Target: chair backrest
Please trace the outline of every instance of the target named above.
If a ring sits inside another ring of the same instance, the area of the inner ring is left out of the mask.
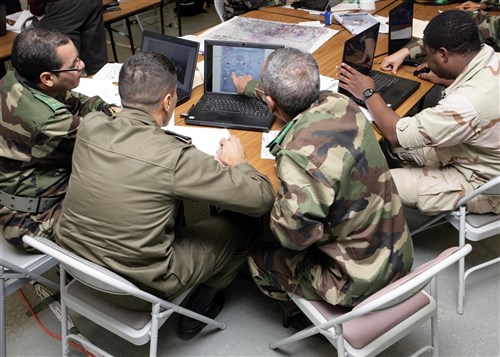
[[[214,0],[214,5],[217,13],[222,23],[223,22],[225,21],[224,19],[225,9],[224,0]]]

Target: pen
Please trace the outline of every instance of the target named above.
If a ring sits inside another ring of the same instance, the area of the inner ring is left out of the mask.
[[[367,13],[357,13],[353,14],[341,14],[338,16],[343,17],[350,17],[365,16],[370,14]]]

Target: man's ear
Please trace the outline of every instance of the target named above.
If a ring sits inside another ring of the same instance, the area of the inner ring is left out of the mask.
[[[439,50],[439,56],[441,60],[443,63],[447,63],[449,59],[449,53],[447,49],[443,47],[442,46]]]
[[[271,97],[271,96],[267,95],[265,96],[265,100],[271,111],[272,112],[274,112],[276,109],[277,108],[275,100]]]
[[[169,93],[163,98],[162,105],[165,112],[169,112],[170,108],[172,104],[172,95],[173,94]]]
[[[42,72],[40,75],[40,83],[47,87],[51,88],[55,85],[54,84],[53,76],[56,75],[50,72]]]

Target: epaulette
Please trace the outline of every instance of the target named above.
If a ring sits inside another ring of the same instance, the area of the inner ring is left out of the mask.
[[[266,146],[269,150],[272,155],[276,156],[276,155],[281,149],[281,144],[283,141],[286,135],[292,128],[295,124],[297,120],[298,119],[294,119],[287,123],[273,141],[272,141]]]
[[[183,142],[187,144],[192,144],[192,140],[190,137],[186,136],[173,132],[169,130],[164,130],[165,134],[170,135]]]
[[[62,109],[66,107],[66,105],[51,97],[40,93],[33,93],[33,96],[39,100],[40,101],[44,103],[51,109],[55,112],[56,111],[60,109]]]

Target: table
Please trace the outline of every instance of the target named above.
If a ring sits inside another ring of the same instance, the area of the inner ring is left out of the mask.
[[[269,177],[276,190],[278,185],[275,169],[275,160],[261,159],[261,151],[262,133],[242,130],[230,129],[230,133],[238,137],[244,146],[247,158],[250,164]],[[339,32],[312,54],[318,63],[321,74],[332,77],[336,77],[336,66],[340,64],[342,59],[343,47],[344,42],[352,36],[346,29],[338,27]],[[304,20],[301,14],[294,16],[290,16],[288,11],[269,11],[263,10],[252,11],[243,15],[245,17],[290,23],[296,23]],[[402,72],[401,76],[420,81],[422,86],[406,101],[395,111],[400,115],[403,116],[416,104],[420,101],[423,97],[433,86],[430,82],[420,80],[412,75],[414,73],[406,73]],[[176,115],[174,119],[176,125],[185,125],[179,113],[187,113],[191,107],[197,102],[203,93],[203,86],[194,87],[191,99],[176,108]],[[377,53],[387,52],[387,39],[378,41]],[[272,126],[272,130],[279,130],[284,125],[276,119]],[[283,10],[300,11],[291,9],[281,9]],[[379,66],[380,62],[375,67],[376,70]],[[339,25],[330,25],[334,28]]]
[[[120,9],[119,11],[104,12],[103,15],[104,23],[109,35],[114,58],[115,62],[119,62],[116,50],[116,46],[114,40],[112,24],[113,24],[119,21],[125,20],[127,31],[127,35],[128,36],[132,54],[135,54],[135,47],[131,30],[130,17],[140,14],[158,6],[160,11],[161,31],[163,35],[165,33],[164,24],[164,7],[168,2],[168,0],[121,0],[119,5]],[[179,0],[175,0],[177,12],[177,22],[180,37],[182,33],[180,11],[180,5]]]

